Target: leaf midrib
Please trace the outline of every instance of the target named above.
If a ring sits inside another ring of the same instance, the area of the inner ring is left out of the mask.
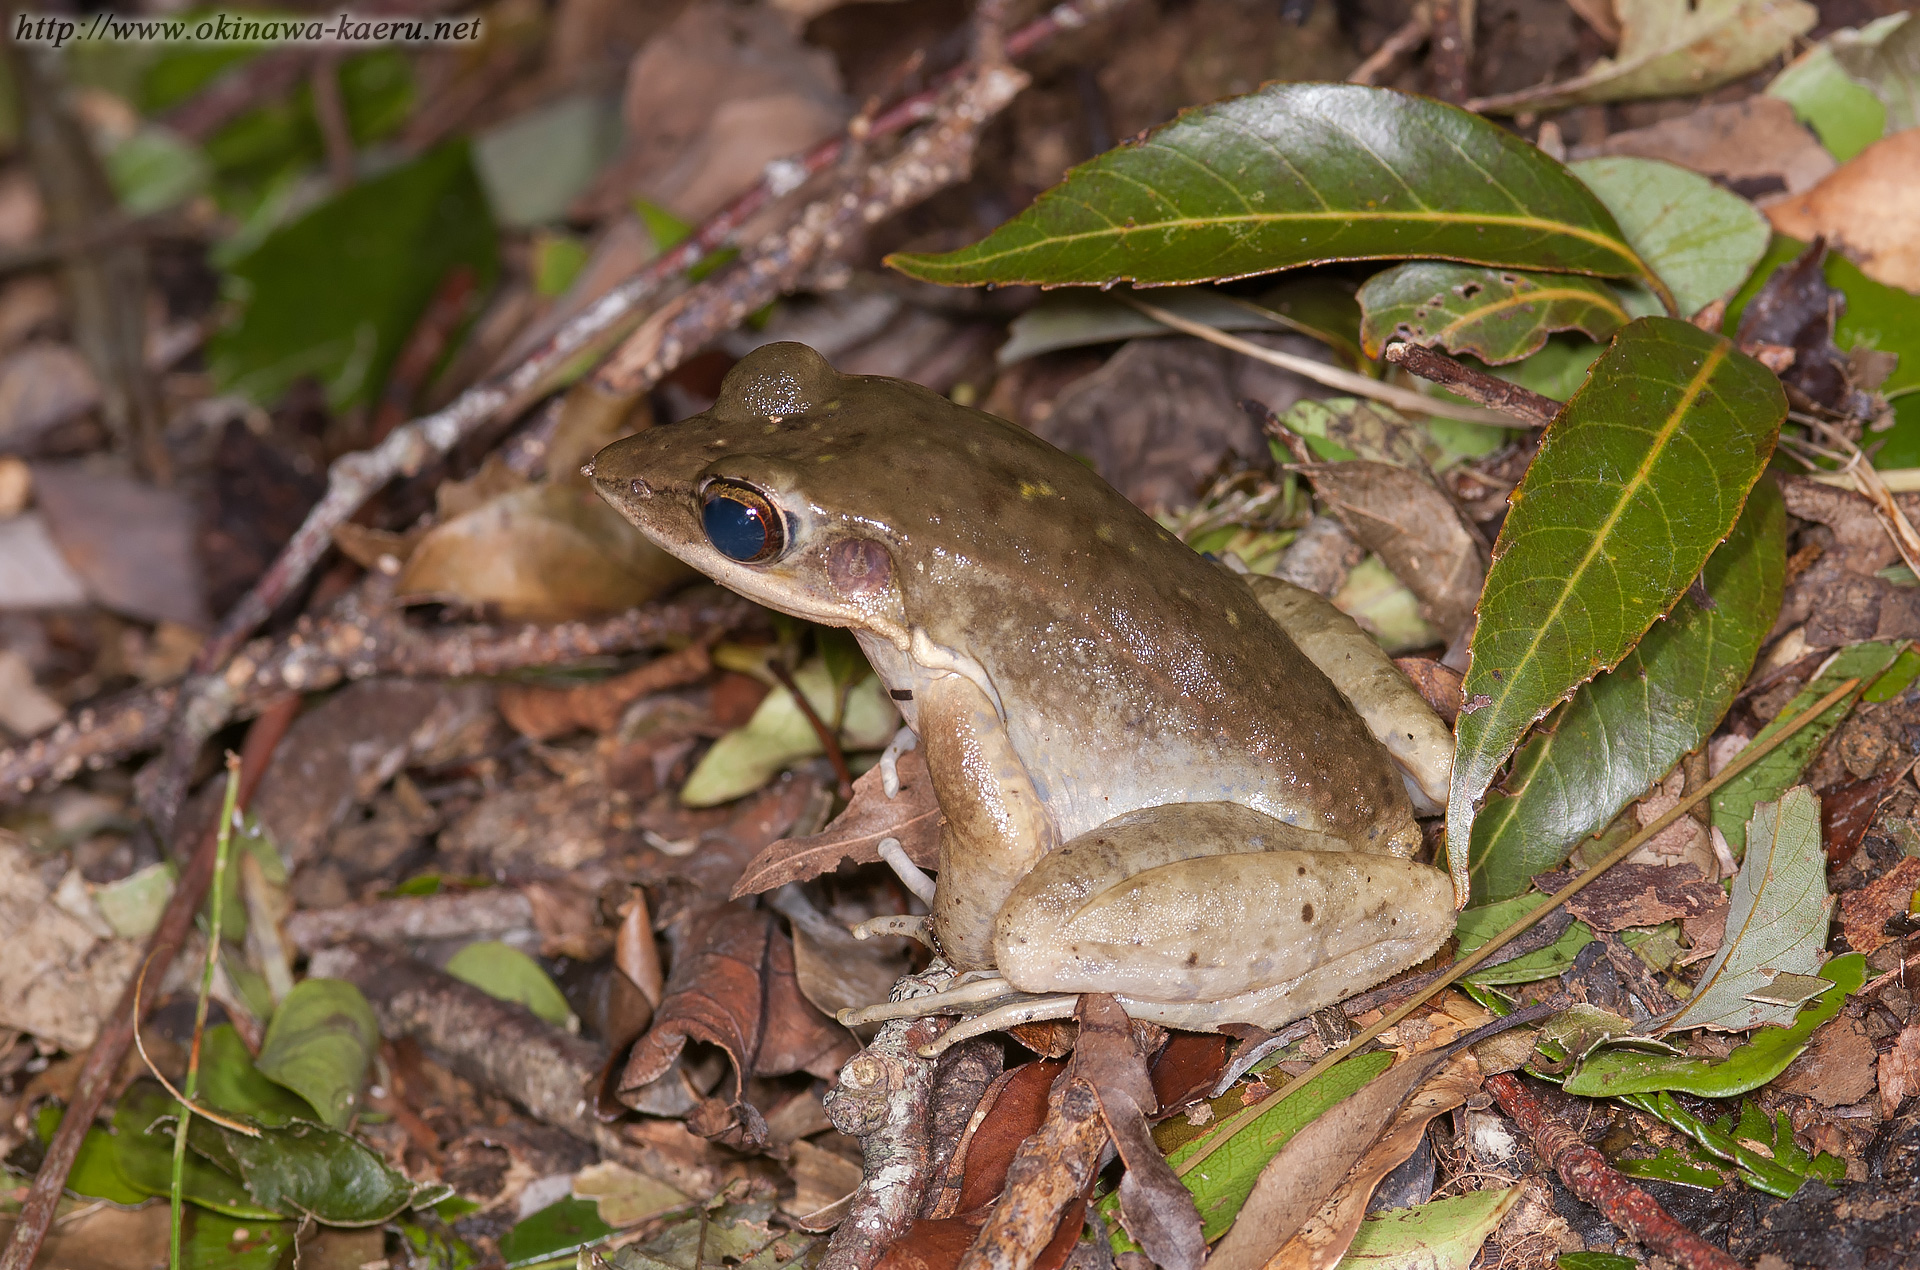
[[[1707,355],[1659,430],[1653,434],[1655,441],[1649,448],[1581,559],[1546,612],[1535,623],[1534,637],[1521,656],[1513,662],[1506,677],[1510,684],[1535,661],[1547,631],[1555,628],[1569,600],[1615,530],[1626,509],[1649,479],[1651,468],[1665,452],[1693,404],[1720,365],[1726,360],[1731,345],[1723,340]],[[1502,696],[1507,700],[1513,699],[1510,691]],[[1492,711],[1499,713],[1497,702]]]
[[[975,255],[953,267],[974,267],[1031,251],[1096,239],[1176,229],[1196,229],[1253,223],[1260,224],[1334,220],[1375,222],[1480,223],[1557,233],[1603,248],[1631,266],[1628,274],[1647,276],[1646,266],[1629,247],[1605,234],[1560,221],[1509,214],[1467,214],[1441,211],[1381,213],[1334,210],[1323,212],[1248,213],[1223,216],[1155,220],[1069,233],[1049,233],[1036,242],[1009,247],[995,253]]]
[[[1434,338],[1445,339],[1467,323],[1484,321],[1507,310],[1529,305],[1567,300],[1585,302],[1619,317],[1623,325],[1631,319],[1624,308],[1607,297],[1585,289],[1562,286],[1557,286],[1511,295],[1462,313],[1438,332]]]

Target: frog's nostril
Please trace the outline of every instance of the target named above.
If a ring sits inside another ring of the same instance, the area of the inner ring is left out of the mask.
[[[653,490],[651,485],[643,479],[635,477],[629,483],[629,490],[634,497],[643,498],[651,497]]]

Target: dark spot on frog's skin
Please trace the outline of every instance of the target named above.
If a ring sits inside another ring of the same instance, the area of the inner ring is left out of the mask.
[[[1188,968],[1192,968],[1197,966],[1199,960],[1197,951],[1195,952],[1190,952],[1185,963]]]
[[[1315,916],[1313,906],[1309,903],[1303,905],[1301,912],[1301,919],[1303,923],[1310,924],[1313,922]]]
[[[1307,869],[1303,866],[1298,866],[1297,872],[1299,876],[1304,877],[1307,873]]]
[[[889,694],[890,698],[896,701],[905,702],[909,702],[913,700],[913,694],[911,690],[901,689],[890,689]]]

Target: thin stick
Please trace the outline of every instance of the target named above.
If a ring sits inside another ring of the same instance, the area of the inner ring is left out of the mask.
[[[197,1086],[201,1046],[222,930],[224,883],[240,780],[240,757],[230,751],[227,757],[227,780],[216,836],[215,862],[212,875],[207,954],[198,995],[180,1111],[176,1121],[170,1181],[170,1267],[181,1270],[181,1236],[183,1221],[183,1179],[189,1129]]]
[[[0,1258],[0,1270],[29,1270],[51,1224],[67,1178],[86,1133],[101,1108],[132,1040],[134,1025],[151,1003],[144,995],[144,977],[132,977],[85,1057],[75,1082],[68,1110],[48,1147],[21,1209],[11,1238]],[[216,835],[209,831],[197,846],[182,873],[150,941],[147,961],[162,976],[180,950],[212,878],[217,852]],[[291,696],[261,714],[249,731],[243,746],[243,773],[238,802],[244,806],[296,712],[300,698]]]
[[[1351,1038],[1342,1048],[1332,1051],[1276,1093],[1222,1121],[1205,1146],[1175,1169],[1181,1175],[1188,1173],[1234,1135],[1245,1124],[1405,1018],[1438,993],[1459,980],[1648,841],[1853,691],[1862,682],[1856,678],[1845,681],[1770,737],[1746,746],[1719,774],[1670,808],[1556,893],[1548,901],[1451,966],[1447,973],[1390,1013]]]
[[[1513,417],[1495,411],[1454,403],[1369,378],[1358,373],[1265,347],[1181,316],[1130,294],[1120,297],[1147,316],[1167,326],[1251,358],[1293,372],[1324,386],[1382,402],[1399,410],[1503,427],[1517,426]]]
[[[1404,341],[1394,341],[1383,350],[1383,359],[1419,377],[1439,384],[1482,405],[1512,416],[1529,427],[1544,427],[1556,417],[1563,403],[1518,385],[1477,370],[1432,349]]]

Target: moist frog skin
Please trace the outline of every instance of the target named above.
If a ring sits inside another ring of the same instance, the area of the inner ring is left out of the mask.
[[[1245,578],[1195,553],[1079,462],[1017,426],[898,379],[839,374],[807,346],[776,342],[736,364],[709,412],[611,444],[588,467],[596,489],[656,544],[731,589],[774,610],[852,631],[922,747],[944,818],[930,928],[941,952],[964,976],[955,990],[863,1013],[864,1018],[965,1010],[964,1036],[1019,1020],[1068,1015],[1077,992],[1113,992],[1131,1015],[1197,1031],[1240,1022],[1271,1028],[1371,986],[1434,953],[1453,928],[1454,894],[1445,873],[1410,859],[1422,841],[1409,795],[1445,799],[1448,731],[1366,636],[1317,595],[1269,578]]]

